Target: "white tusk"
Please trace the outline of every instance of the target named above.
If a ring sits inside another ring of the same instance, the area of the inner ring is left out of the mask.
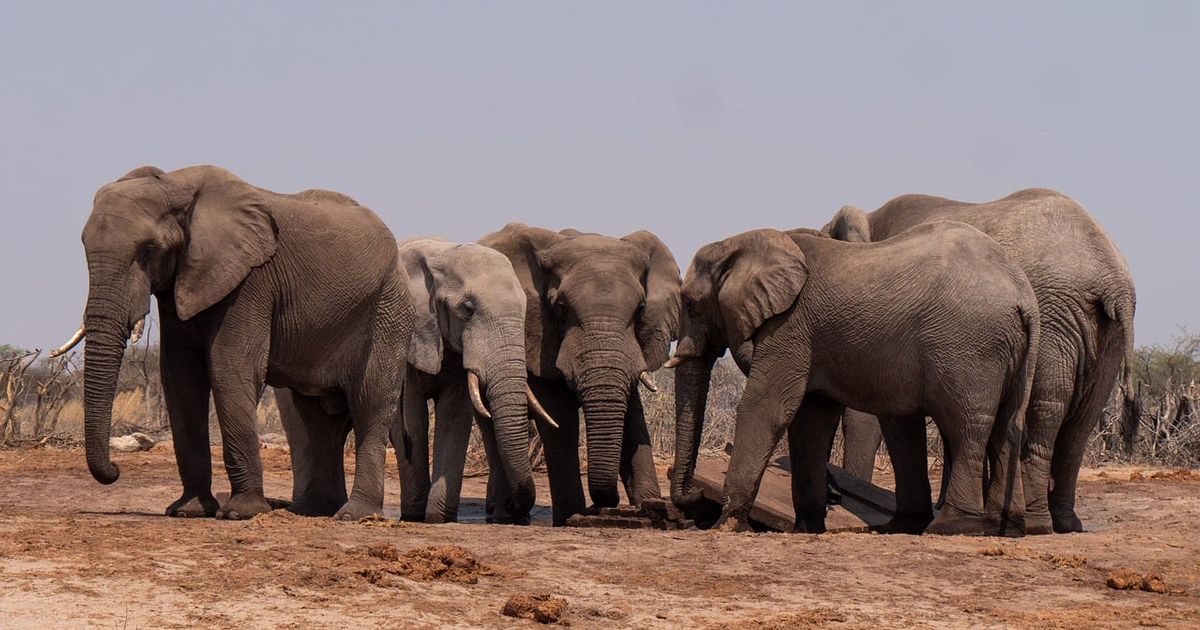
[[[526,388],[526,393],[529,405],[537,416],[554,428],[559,428],[559,426],[543,407],[532,390],[527,383]]]
[[[86,329],[84,325],[81,325],[71,338],[63,345],[49,354],[50,358],[61,356],[73,348],[84,339],[86,333]]]
[[[477,413],[481,416],[489,419],[493,417],[484,405],[480,391],[480,386],[479,377],[473,372],[468,372],[468,388],[471,401]]]
[[[683,363],[684,359],[677,355],[669,358],[662,366],[663,368],[672,369]]]
[[[133,328],[130,341],[130,345],[136,345],[141,338],[144,330],[145,322],[145,318],[140,318],[135,324]]]
[[[641,383],[649,390],[652,392],[658,392],[658,388],[649,372],[645,371],[642,371],[638,378]]]

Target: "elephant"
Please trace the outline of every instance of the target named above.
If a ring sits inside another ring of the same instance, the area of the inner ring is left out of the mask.
[[[989,203],[970,203],[933,196],[909,194],[894,198],[870,214],[852,206],[842,207],[821,232],[837,239],[854,242],[873,242],[893,238],[916,225],[939,220],[958,220],[974,226],[995,240],[1028,277],[1039,302],[1042,332],[1032,396],[1026,417],[1027,443],[1021,459],[1026,501],[1026,533],[1078,532],[1084,529],[1075,509],[1076,484],[1086,444],[1120,375],[1127,405],[1133,395],[1131,371],[1134,340],[1135,289],[1126,261],[1106,232],[1083,207],[1062,193],[1046,189],[1025,189]],[[872,447],[865,442],[847,446],[864,452]]]
[[[164,393],[183,493],[165,509],[168,515],[245,519],[271,509],[264,495],[255,410],[264,384],[292,388],[306,424],[337,424],[337,412],[351,411],[356,420],[356,477],[352,494],[335,507],[338,518],[354,519],[381,512],[388,429],[397,411],[414,312],[391,232],[373,212],[341,194],[317,189],[286,195],[252,186],[227,170],[212,166],[194,166],[168,172],[147,165],[99,189],[82,235],[90,279],[83,325],[75,338],[85,338],[84,395],[86,459],[92,476],[104,485],[115,482],[120,474],[109,453],[113,400],[123,351],[130,334],[148,314],[150,294],[156,296],[161,327],[161,367]],[[215,404],[232,495],[221,505],[212,494],[208,412],[210,391]]]
[[[396,450],[402,486],[401,519],[437,523],[456,521],[465,461],[473,417],[479,424],[491,470],[498,471],[494,481],[507,483],[507,505],[493,506],[490,521],[526,524],[536,497],[529,456],[530,434],[529,407],[544,416],[546,412],[528,387],[525,363],[525,296],[509,260],[497,251],[475,244],[460,244],[437,238],[416,238],[398,242],[399,257],[414,303],[415,318],[400,413],[391,427],[391,438]],[[295,434],[299,426],[289,404],[280,403],[281,417],[293,448],[294,495],[312,484],[327,495],[345,486],[340,450],[327,452],[318,447],[326,442]],[[428,400],[435,401],[436,413],[432,483],[429,469]]]
[[[1028,281],[990,238],[964,223],[945,221],[919,226],[884,243],[852,244],[826,238],[764,229],[747,232],[705,246],[696,253],[684,279],[679,343],[668,365],[676,368],[676,454],[671,479],[671,499],[685,511],[695,507],[699,495],[691,488],[713,362],[728,348],[749,377],[736,414],[734,445],[725,484],[720,529],[743,530],[769,457],[786,429],[792,459],[792,489],[797,531],[825,532],[827,458],[836,423],[847,406],[892,419],[904,438],[919,435],[922,448],[896,448],[904,456],[923,456],[924,417],[931,414],[948,439],[955,456],[945,507],[934,517],[929,501],[928,477],[924,477],[924,503],[911,484],[903,494],[897,485],[897,518],[930,533],[1019,535],[1024,504],[1018,462],[1023,422],[1039,335],[1037,304]]]
[[[544,418],[534,417],[542,441],[550,480],[553,524],[564,525],[570,516],[588,511],[580,477],[579,444],[579,413],[581,406],[586,426],[587,480],[593,509],[618,505],[618,475],[624,483],[627,497],[634,506],[661,494],[637,383],[655,389],[650,373],[659,368],[667,358],[678,324],[680,274],[672,254],[656,236],[644,230],[619,238],[570,230],[559,232],[513,223],[477,241],[504,254],[511,262],[526,296],[525,351],[530,387],[559,426],[554,429]],[[488,503],[505,504],[499,496]],[[493,484],[501,492],[506,484]]]

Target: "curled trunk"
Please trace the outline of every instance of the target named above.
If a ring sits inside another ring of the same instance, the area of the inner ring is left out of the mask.
[[[698,358],[682,362],[676,369],[675,379],[676,393],[676,442],[674,468],[670,479],[672,501],[681,508],[691,507],[698,498],[698,493],[692,491],[691,486],[700,446],[712,370],[714,361]]]

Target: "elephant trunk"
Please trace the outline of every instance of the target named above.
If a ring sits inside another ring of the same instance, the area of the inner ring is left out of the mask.
[[[119,468],[110,460],[110,444],[113,402],[116,394],[117,382],[129,329],[127,309],[121,291],[109,289],[104,291],[93,291],[89,297],[85,312],[86,345],[84,355],[84,402],[86,458],[90,472],[98,482],[110,485],[119,478]]]
[[[714,360],[706,358],[694,358],[680,363],[676,369],[675,379],[676,395],[676,441],[674,466],[671,476],[671,496],[673,503],[682,509],[694,506],[700,494],[692,491],[691,486],[699,451]]]
[[[527,378],[523,347],[502,350],[506,357],[488,362],[493,367],[489,374],[487,389],[488,404],[490,408],[499,458],[508,484],[510,503],[508,510],[510,514],[519,517],[527,514],[534,504],[536,497],[529,453],[530,441],[527,391]]]
[[[623,357],[615,362],[610,356],[607,361],[594,363],[592,367],[584,369],[578,388],[585,420],[586,432],[587,473],[589,492],[596,507],[614,507],[619,504],[618,479],[625,419],[631,387],[636,375],[618,367],[629,362]]]

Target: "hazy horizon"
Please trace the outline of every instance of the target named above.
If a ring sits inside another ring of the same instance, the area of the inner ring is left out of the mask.
[[[571,227],[618,236],[648,228],[669,244],[682,270],[702,244],[756,227],[820,227],[844,203],[871,210],[898,194],[917,192],[982,202],[1028,187],[1054,187],[1084,204],[1107,230],[1130,262],[1138,292],[1137,343],[1169,343],[1181,326],[1200,333],[1195,247],[1200,221],[1195,208],[1200,188],[1200,71],[1200,8],[1192,3],[1011,3],[988,7],[943,3],[908,4],[680,3],[578,5],[561,3],[320,5],[315,3],[66,3],[5,6],[0,23],[0,121],[5,149],[0,157],[0,343],[51,349],[78,327],[88,285],[80,234],[97,188],[137,166],[221,165],[257,186],[286,193],[319,186],[349,194],[381,215],[398,238],[434,234],[469,242],[514,220],[555,229]]]

